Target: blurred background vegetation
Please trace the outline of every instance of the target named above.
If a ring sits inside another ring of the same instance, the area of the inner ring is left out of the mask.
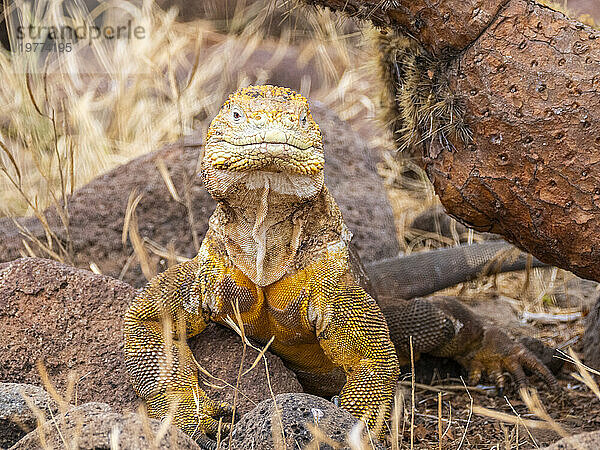
[[[365,58],[365,35],[350,23],[322,10],[303,8],[289,2],[216,0],[196,2],[137,3],[117,0],[101,16],[105,23],[125,23],[130,19],[145,29],[145,38],[113,41],[102,39],[76,44],[71,52],[45,54],[24,51],[17,46],[37,39],[17,40],[14,31],[11,37],[12,51],[0,49],[0,202],[2,215],[30,215],[65,198],[71,192],[107,170],[206,126],[206,119],[213,116],[229,93],[240,86],[268,81],[275,66],[297,88],[314,100],[323,102],[347,119],[374,117],[377,90],[373,86],[373,78],[362,62]],[[108,3],[101,3],[89,13],[85,5],[78,2],[41,1],[29,3],[18,0],[10,6],[23,25],[77,26],[102,13]]]

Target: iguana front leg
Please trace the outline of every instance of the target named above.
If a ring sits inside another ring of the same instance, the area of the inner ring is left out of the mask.
[[[228,404],[212,401],[199,386],[195,361],[185,339],[201,332],[206,326],[208,319],[200,311],[201,299],[199,272],[200,263],[195,259],[170,268],[156,277],[136,296],[125,317],[124,323],[125,353],[126,366],[135,390],[146,401],[149,416],[162,419],[173,413],[173,423],[194,438],[200,438],[205,433],[213,435],[217,433],[219,417],[232,415]],[[221,428],[226,431],[227,423]]]
[[[318,340],[325,353],[334,364],[342,366],[347,376],[347,381],[340,394],[340,405],[355,416],[366,421],[370,429],[375,431],[381,438],[384,433],[383,420],[389,417],[393,398],[399,375],[398,359],[389,337],[388,329],[382,314],[376,303],[362,288],[350,284],[338,286],[320,309],[319,317],[315,325]]]

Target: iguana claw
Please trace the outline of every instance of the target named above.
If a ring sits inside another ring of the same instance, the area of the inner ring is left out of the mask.
[[[210,437],[225,436],[229,435],[231,428],[231,419],[233,415],[233,409],[228,403],[222,402],[213,402],[211,414],[202,416],[199,417],[203,429],[194,434],[195,441],[197,442],[201,449],[208,450],[217,450],[217,441]]]
[[[500,393],[504,391],[506,379],[505,372],[510,373],[519,390],[527,385],[527,378],[524,369],[529,370],[535,374],[553,389],[560,389],[557,380],[547,367],[530,351],[523,345],[515,341],[497,327],[490,327],[485,329],[480,344],[476,346],[473,351],[457,359],[469,371],[469,384],[477,384],[483,372],[487,373],[494,381]]]

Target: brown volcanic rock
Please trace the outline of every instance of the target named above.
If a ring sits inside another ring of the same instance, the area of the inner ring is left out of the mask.
[[[131,450],[143,450],[151,448],[188,450],[195,450],[200,448],[189,436],[174,427],[166,429],[160,440],[156,439],[163,422],[153,419],[144,419],[135,413],[120,414],[112,410],[108,404],[94,402],[84,404],[56,417],[55,421],[46,422],[41,428],[30,433],[13,446],[11,450],[54,449],[67,447],[71,449],[88,450],[121,448]]]
[[[93,261],[103,273],[118,278],[132,252],[131,243],[121,244],[121,236],[129,195],[135,191],[143,196],[136,210],[141,238],[148,238],[166,248],[172,246],[176,254],[191,258],[197,252],[192,237],[192,231],[197,233],[200,242],[206,231],[208,220],[214,208],[214,203],[196,175],[197,162],[202,150],[202,138],[199,133],[185,139],[180,143],[170,145],[118,167],[77,190],[69,200],[70,228],[76,266],[87,268]],[[392,212],[382,183],[376,172],[373,156],[367,146],[349,125],[317,103],[313,105],[313,113],[323,132],[326,152],[326,182],[341,208],[347,224],[354,235],[354,242],[364,263],[396,255],[399,249],[395,234]],[[22,239],[12,219],[0,219],[0,261],[9,261],[24,254]],[[164,161],[180,197],[189,196],[194,220],[191,227],[186,207],[172,198],[156,166],[158,160]],[[137,287],[143,286],[145,279],[138,264],[136,259],[123,274],[123,279]],[[31,229],[40,239],[44,240],[44,231],[35,218],[25,218],[18,221]],[[62,239],[66,238],[59,219],[52,210],[48,210],[49,221]],[[161,272],[168,265],[161,257],[150,254],[151,265]]]
[[[41,381],[36,365],[38,360],[44,363],[51,381],[63,392],[67,382],[68,373],[73,370],[79,379],[77,385],[78,401],[102,401],[125,407],[133,407],[136,396],[129,384],[123,367],[121,318],[135,291],[132,287],[120,281],[63,265],[50,260],[27,258],[3,265],[0,269],[0,332],[0,380],[40,385]]]
[[[34,411],[29,406],[28,402],[38,410],[46,420],[57,414],[58,410],[58,406],[46,391],[40,387],[28,384],[0,382],[0,448],[8,448],[29,432],[36,428],[38,420]]]
[[[122,318],[136,291],[129,285],[109,277],[70,267],[50,260],[27,258],[0,265],[0,339],[0,379],[7,382],[42,384],[36,365],[38,359],[44,363],[51,382],[64,392],[69,372],[73,371],[77,377],[77,402],[101,401],[108,404],[120,412],[137,408],[138,399],[130,384],[124,365],[122,326]],[[189,342],[198,360],[209,372],[235,386],[242,350],[241,339],[231,331],[212,324],[204,332]],[[240,413],[250,410],[260,401],[271,396],[264,369],[264,362],[260,362],[253,370],[244,376],[238,402]],[[271,387],[275,393],[301,392],[301,388],[293,373],[284,367],[280,359],[268,352],[266,356],[271,378]],[[214,399],[233,401],[233,391],[231,387],[220,389],[204,384],[205,391]],[[248,349],[245,368],[249,367],[257,356],[256,350]],[[223,385],[223,381],[209,380],[212,385]]]
[[[274,399],[269,399],[262,402],[254,409],[248,413],[235,425],[230,442],[232,448],[240,450],[252,450],[256,449],[267,450],[285,448],[316,448],[309,446],[315,438],[310,430],[310,425],[314,426],[318,423],[319,430],[330,439],[338,444],[339,449],[351,449],[347,442],[348,435],[356,424],[358,420],[347,411],[322,398],[306,394],[296,394],[292,393],[279,395]],[[332,446],[322,443],[317,448],[324,450],[332,450]],[[373,446],[368,448],[383,449],[382,445],[375,440]],[[281,435],[285,435],[285,443]]]

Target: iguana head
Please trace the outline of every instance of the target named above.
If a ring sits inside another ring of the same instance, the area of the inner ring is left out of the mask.
[[[308,101],[301,95],[288,88],[267,85],[244,87],[230,96],[212,122],[208,130],[204,160],[216,169],[238,172],[257,171],[282,172],[306,175],[315,175],[322,171],[324,166],[323,144],[320,129],[311,116]]]
[[[324,188],[324,163],[323,144],[320,129],[311,116],[308,103],[304,97],[288,88],[266,85],[248,87],[239,90],[230,96],[210,125],[201,166],[201,173],[205,187],[218,204],[209,224],[212,231],[222,237],[228,256],[243,273],[259,286],[266,286],[280,279],[287,271],[293,261],[303,237],[304,215],[313,201],[328,193]]]

